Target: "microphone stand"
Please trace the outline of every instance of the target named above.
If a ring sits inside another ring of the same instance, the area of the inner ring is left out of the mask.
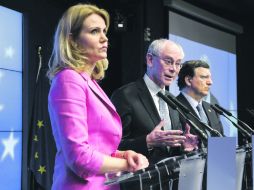
[[[211,104],[212,109],[213,109],[219,114],[223,116],[229,120],[238,130],[239,128],[239,130],[244,137],[249,137],[250,139],[252,135],[239,125],[233,121],[226,115],[225,115],[223,111],[219,109],[219,108],[212,105]]]
[[[247,108],[246,110],[254,119],[254,110],[252,109]]]
[[[230,112],[217,104],[215,104],[215,107],[219,108],[221,110],[227,115],[232,117],[237,120],[242,127],[247,131],[252,134],[254,134],[254,131],[249,125],[237,118]]]
[[[250,179],[250,177],[247,173],[248,168],[251,168],[252,158],[252,147],[251,143],[248,142],[248,138],[245,137],[249,137],[251,138],[251,137],[253,133],[253,130],[246,124],[240,120],[233,116],[233,114],[228,111],[217,104],[214,105],[216,106],[211,106],[218,114],[222,115],[228,119],[240,132],[245,138],[244,137],[244,141],[245,141],[243,146],[237,147],[236,151],[244,150],[246,153],[244,168],[245,173],[244,171],[243,182],[241,183],[245,184],[245,188],[248,188],[248,179]],[[231,116],[241,123],[241,126],[234,122],[228,117],[225,115]],[[248,129],[248,133],[247,131]]]
[[[207,124],[202,122],[203,121],[199,121],[201,120],[195,115],[185,106],[179,101],[174,97],[172,95],[168,94],[167,97],[179,107],[187,114],[189,114],[197,120],[203,127],[204,128],[209,131],[209,132],[215,136],[221,137],[225,137],[226,136],[220,133],[220,132],[215,129],[214,129]]]
[[[188,118],[187,117],[176,105],[176,104],[169,99],[169,98],[160,92],[159,91],[158,96],[161,98],[173,109],[177,111],[185,120],[194,130],[198,135],[199,133],[199,136],[205,146],[207,147],[207,140],[208,138],[206,134],[200,129],[199,128],[197,125]]]

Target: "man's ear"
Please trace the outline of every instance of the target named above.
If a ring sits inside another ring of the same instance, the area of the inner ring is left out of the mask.
[[[186,76],[185,78],[185,82],[187,86],[191,86],[191,82],[192,78],[190,76]]]
[[[146,60],[147,64],[148,67],[152,67],[153,63],[152,62],[153,56],[152,55],[148,53],[146,56]]]

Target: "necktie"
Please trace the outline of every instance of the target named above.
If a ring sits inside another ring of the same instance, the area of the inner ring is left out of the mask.
[[[199,115],[200,119],[203,123],[208,124],[208,120],[203,108],[201,103],[199,103],[196,108],[197,108]],[[210,136],[212,135],[210,133],[207,129],[206,131],[207,135]]]
[[[206,115],[204,111],[201,103],[199,103],[196,108],[197,108],[199,114],[200,120],[204,123],[208,124],[207,116]]]
[[[170,130],[171,128],[171,121],[169,115],[168,105],[167,104],[163,99],[159,98],[159,113],[162,120],[163,118],[165,123],[164,130]],[[161,93],[165,94],[164,90],[163,92],[162,90]]]

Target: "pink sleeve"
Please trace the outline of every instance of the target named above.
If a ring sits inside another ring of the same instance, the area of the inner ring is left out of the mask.
[[[93,175],[98,173],[103,163],[103,154],[95,150],[94,147],[89,144],[89,139],[87,117],[87,109],[86,105],[87,97],[86,95],[88,86],[86,81],[77,73],[69,70],[70,71],[65,71],[58,74],[52,84],[49,96],[49,110],[52,123],[52,128],[54,128],[55,134],[54,134],[58,148],[62,151],[67,166],[75,173],[79,176],[83,178]]]

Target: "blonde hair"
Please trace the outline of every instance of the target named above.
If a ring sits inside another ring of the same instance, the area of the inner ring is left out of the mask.
[[[84,53],[78,46],[76,42],[75,42],[78,37],[80,33],[82,28],[83,22],[86,18],[92,14],[96,14],[100,16],[104,19],[106,26],[107,30],[109,26],[109,15],[107,11],[103,9],[101,9],[94,5],[84,4],[79,4],[69,8],[63,15],[59,22],[55,33],[54,40],[53,50],[48,64],[49,68],[47,75],[50,80],[60,71],[65,68],[70,68],[80,73],[85,71],[86,66],[87,58]],[[97,62],[95,67],[92,73],[91,77],[96,80],[100,80],[104,77],[106,68],[108,67],[108,59],[104,59]],[[71,36],[72,39],[70,39],[70,34]]]

